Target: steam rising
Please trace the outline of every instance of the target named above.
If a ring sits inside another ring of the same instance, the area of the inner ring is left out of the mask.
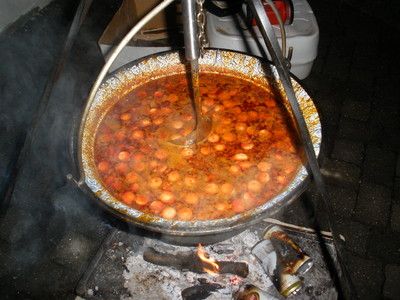
[[[57,299],[59,295],[72,290],[85,266],[81,261],[89,261],[98,246],[96,237],[104,236],[109,227],[101,211],[82,193],[65,178],[68,173],[75,174],[70,151],[71,140],[92,82],[102,63],[101,54],[97,47],[97,39],[110,19],[103,15],[91,16],[89,24],[83,26],[61,73],[54,77],[53,73],[79,1],[53,1],[50,5],[22,26],[16,26],[0,35],[0,93],[0,190],[2,202],[0,226],[0,287],[3,299]],[[54,79],[58,79],[49,98],[43,97],[46,85]],[[113,15],[111,7],[120,1],[114,1],[101,9]],[[77,275],[64,277],[69,267]],[[76,254],[68,259],[68,250]]]

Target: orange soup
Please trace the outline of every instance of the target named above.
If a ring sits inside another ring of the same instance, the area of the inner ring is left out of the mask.
[[[195,126],[195,118],[192,107],[186,75],[173,75],[151,81],[137,88],[119,100],[107,113],[100,125],[96,135],[95,150],[95,161],[99,175],[105,187],[119,200],[132,208],[167,219],[173,219],[187,221],[227,218],[252,209],[265,203],[280,192],[293,178],[301,165],[298,143],[290,118],[284,107],[276,101],[269,90],[238,78],[224,75],[203,73],[200,76],[200,89],[202,106],[202,112],[213,119],[213,130],[205,141],[188,147],[175,146],[171,141],[191,133]]]

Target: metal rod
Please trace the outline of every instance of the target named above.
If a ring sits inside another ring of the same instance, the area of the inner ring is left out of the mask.
[[[106,251],[109,247],[119,229],[118,226],[113,228],[107,233],[107,234],[105,238],[92,259],[86,269],[84,273],[80,279],[77,286],[75,290],[78,295],[84,295],[87,291],[88,290],[87,285],[100,261]]]
[[[280,14],[278,10],[272,0],[266,0],[266,1],[273,11],[278,21],[281,34],[281,37],[282,53],[284,57],[288,57],[286,53],[286,31]]]
[[[200,55],[200,48],[199,44],[197,23],[196,12],[196,4],[194,0],[182,0],[182,13],[183,19],[184,37],[185,53],[185,57],[188,61],[197,60]]]
[[[342,243],[339,235],[336,229],[336,225],[333,221],[330,214],[333,210],[329,199],[327,190],[322,176],[309,132],[303,115],[299,105],[292,85],[290,75],[288,69],[288,62],[284,57],[280,49],[278,41],[262,4],[260,0],[249,0],[248,3],[256,19],[257,23],[270,54],[278,72],[283,87],[292,109],[296,122],[298,133],[301,139],[308,161],[309,169],[318,189],[320,195],[326,207],[328,224],[330,226],[333,238],[333,243],[336,249],[337,254],[340,266],[346,281],[344,286],[345,290],[341,292],[347,292],[350,298],[356,297],[352,282],[346,268],[343,263],[342,248]]]

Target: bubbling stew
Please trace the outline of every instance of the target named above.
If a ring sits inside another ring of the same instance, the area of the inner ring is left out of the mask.
[[[195,116],[192,109],[188,82],[185,74],[173,75],[153,80],[138,87],[120,99],[107,113],[97,129],[95,144],[95,161],[102,183],[116,199],[137,210],[166,219],[172,219],[186,221],[228,218],[250,210],[265,203],[282,191],[295,175],[301,165],[298,141],[293,129],[290,116],[268,88],[261,87],[243,79],[220,74],[200,73],[200,89],[203,113],[213,119],[213,130],[204,142],[186,147],[175,146],[171,141],[191,133],[195,126]]]

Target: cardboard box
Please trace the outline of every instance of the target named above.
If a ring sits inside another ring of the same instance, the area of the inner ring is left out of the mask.
[[[180,2],[176,1],[169,5],[166,9],[149,21],[121,52],[110,68],[110,72],[129,62],[144,56],[155,53],[178,48],[183,46],[183,41],[181,17]],[[123,38],[142,18],[162,1],[160,0],[124,0],[116,13],[99,40],[99,46],[105,58]]]

